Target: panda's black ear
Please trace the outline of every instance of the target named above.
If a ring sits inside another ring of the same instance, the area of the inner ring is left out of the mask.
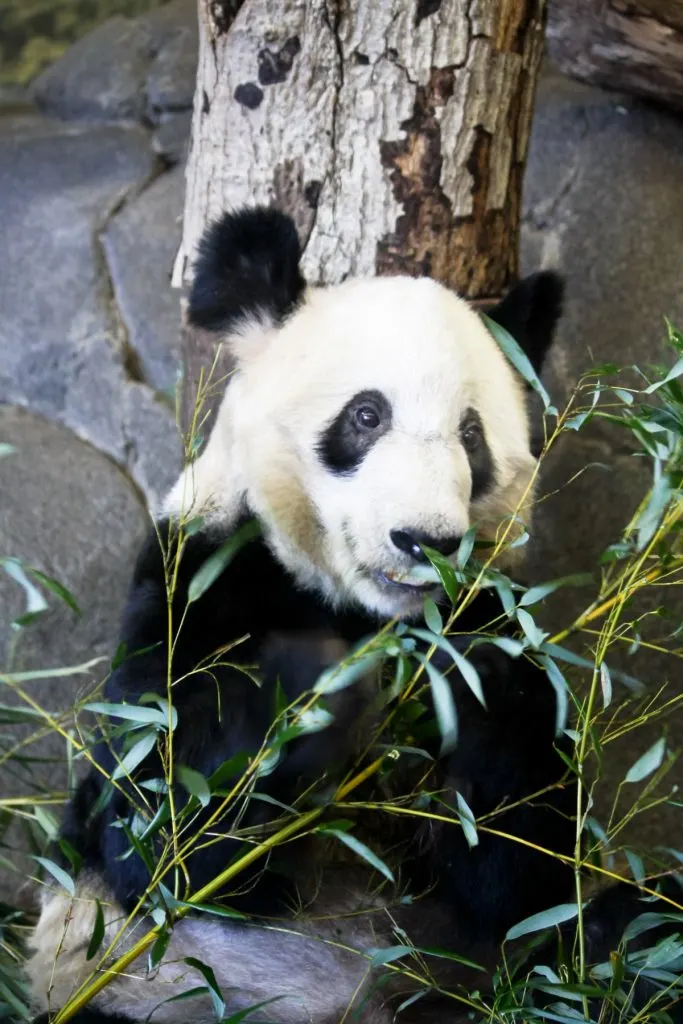
[[[207,228],[199,244],[194,277],[189,299],[188,319],[191,324],[211,331],[228,332],[250,316],[278,323],[297,306],[306,285],[299,268],[301,249],[296,227],[290,217],[272,208],[256,207],[225,214]]]
[[[488,314],[490,318],[508,331],[521,347],[537,372],[541,371],[545,357],[552,342],[555,328],[562,312],[564,285],[561,276],[552,271],[543,271],[525,278],[510,290],[507,296]]]

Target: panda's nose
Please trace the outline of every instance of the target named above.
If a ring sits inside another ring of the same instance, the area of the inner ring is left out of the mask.
[[[460,543],[461,536],[435,537],[419,530],[403,529],[396,529],[389,532],[391,541],[396,548],[403,553],[408,555],[418,562],[427,564],[428,560],[422,549],[421,545],[431,548],[445,555],[449,555],[456,551]]]

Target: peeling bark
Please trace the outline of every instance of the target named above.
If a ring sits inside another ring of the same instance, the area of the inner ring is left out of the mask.
[[[549,9],[548,42],[550,56],[560,69],[571,76],[602,86],[654,99],[678,109],[683,109],[683,0],[590,0],[554,0]]]
[[[431,275],[475,300],[499,296],[516,277],[522,172],[525,162],[536,78],[542,50],[544,0],[313,0],[244,0],[227,31],[219,26],[215,0],[200,0],[200,55],[182,246],[176,266],[175,283],[189,278],[193,252],[205,223],[225,209],[256,202],[275,203],[293,216],[304,243],[304,273],[311,283],[334,283],[349,276],[397,273]]]

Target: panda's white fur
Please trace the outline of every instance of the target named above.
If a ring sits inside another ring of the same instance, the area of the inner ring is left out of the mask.
[[[355,599],[369,610],[387,616],[413,614],[421,607],[422,595],[384,589],[374,580],[373,571],[408,574],[412,562],[390,543],[389,532],[406,524],[429,535],[460,536],[475,522],[480,539],[495,540],[501,526],[520,521],[529,507],[536,463],[530,453],[528,414],[523,386],[479,316],[457,295],[432,280],[398,277],[350,281],[335,287],[309,290],[304,302],[282,326],[251,319],[227,339],[237,363],[208,444],[196,462],[186,470],[166,502],[165,514],[200,513],[229,524],[245,504],[260,518],[281,561],[307,586],[316,586],[334,602]],[[393,409],[392,429],[379,440],[352,476],[334,475],[322,465],[315,448],[322,427],[356,393],[366,388],[381,390]],[[480,414],[493,462],[493,482],[479,501],[471,502],[471,470],[458,432],[463,414],[471,406]]]

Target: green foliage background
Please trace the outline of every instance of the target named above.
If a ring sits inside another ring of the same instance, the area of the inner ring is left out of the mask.
[[[25,85],[49,64],[62,55],[69,45],[90,31],[106,19],[115,15],[134,17],[162,4],[168,0],[0,0],[0,85],[14,84]]]

